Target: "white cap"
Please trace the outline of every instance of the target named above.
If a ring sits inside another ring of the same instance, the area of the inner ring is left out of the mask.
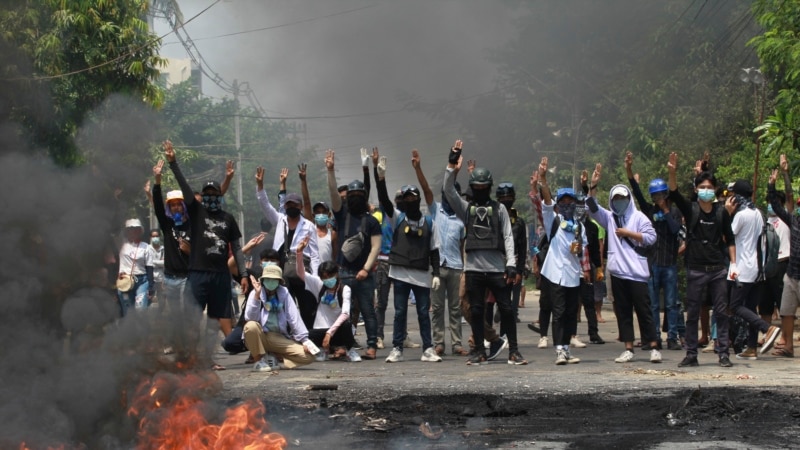
[[[143,228],[141,223],[139,219],[130,219],[125,222],[125,228]]]
[[[167,192],[166,201],[168,202],[172,200],[184,200],[183,194],[181,190],[175,190]]]
[[[629,195],[629,191],[623,186],[615,186],[610,192],[610,198],[614,198],[615,196],[620,195],[626,197],[630,196]]]

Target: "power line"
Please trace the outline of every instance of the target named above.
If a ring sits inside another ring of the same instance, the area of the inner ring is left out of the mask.
[[[24,81],[22,80],[37,81],[56,79],[61,78],[89,71],[115,63],[131,55],[173,33],[179,34],[173,26],[173,30],[163,35],[149,40],[145,43],[137,47],[132,50],[108,61],[88,67],[65,73],[53,75],[44,76],[22,77],[2,79],[2,81]],[[215,0],[214,2],[191,18],[187,21],[180,24],[180,29],[210,9],[222,0]]]

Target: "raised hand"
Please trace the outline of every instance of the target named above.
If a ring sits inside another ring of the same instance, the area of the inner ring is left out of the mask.
[[[334,150],[330,149],[329,148],[326,152],[324,161],[326,167],[328,171],[333,171],[334,169],[335,158],[335,154]]]
[[[458,160],[461,156],[462,152],[462,140],[456,140],[454,145],[451,149],[450,153],[448,156],[448,163],[455,166],[458,162]]]
[[[462,140],[458,139],[459,140],[456,140],[453,148],[460,151],[463,147],[463,143]]]
[[[162,175],[163,166],[164,164],[164,160],[159,160],[153,168],[153,175],[158,178]]]
[[[306,237],[299,242],[296,248],[296,252],[298,255],[302,254],[304,250],[307,246],[309,242],[311,236],[307,235]]]
[[[789,169],[789,164],[785,154],[781,154],[780,157],[780,163],[779,167],[783,173],[788,173]]]
[[[383,179],[385,179],[386,170],[387,166],[387,157],[385,156],[381,156],[378,163],[377,164],[377,172],[379,177]]]
[[[580,182],[582,186],[588,184],[588,178],[589,180],[588,171],[585,169],[581,171],[580,178]]]
[[[360,149],[361,157],[362,167],[368,167],[369,160],[370,158],[369,157],[367,148],[362,148]]]
[[[279,175],[279,183],[281,184],[285,184],[286,180],[288,177],[288,172],[289,172],[288,168],[282,168]]]
[[[413,149],[411,153],[412,157],[411,158],[411,163],[413,168],[415,169],[419,169],[420,167],[420,157],[419,153],[417,149]]]
[[[260,302],[261,286],[261,284],[258,279],[257,279],[252,275],[250,275],[250,282],[253,287],[255,294],[255,299]]]
[[[372,152],[372,158],[373,166],[376,168],[379,162],[379,156],[380,158],[378,147],[373,147]]]
[[[467,163],[467,169],[470,174],[473,172],[476,166],[476,160],[468,160]]]
[[[307,164],[305,163],[301,163],[299,164],[298,165],[298,175],[300,180],[302,181],[306,181],[307,171]]]
[[[598,163],[597,163],[595,167],[595,169],[592,175],[592,186],[597,186],[601,178],[602,164]]]
[[[148,199],[151,194],[150,190],[151,186],[151,183],[149,179],[148,179],[145,184],[143,188],[144,191],[148,197]]]
[[[678,162],[678,156],[676,152],[671,152],[669,156],[667,166],[669,171],[673,172],[677,170]]]
[[[264,175],[265,171],[263,167],[262,166],[258,166],[256,170],[255,178],[257,183],[259,187],[263,186]]]
[[[175,161],[176,159],[174,149],[172,144],[171,141],[167,140],[162,143],[162,146],[164,150],[166,160],[170,163]]]
[[[230,160],[229,159],[226,163],[226,178],[228,179],[232,179],[235,173],[235,165],[234,161]]]
[[[545,156],[544,158],[543,156],[538,167],[538,179],[544,183],[546,182],[547,171],[548,167],[548,158]]]
[[[772,185],[773,185],[776,183],[778,176],[778,169],[773,169],[771,172],[768,183]]]
[[[624,166],[626,170],[626,171],[631,170],[633,161],[633,156],[632,152],[628,151],[624,159]]]

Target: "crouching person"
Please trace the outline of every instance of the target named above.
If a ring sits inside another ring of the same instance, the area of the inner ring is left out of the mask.
[[[299,278],[304,281],[306,290],[314,294],[317,299],[317,304],[313,319],[313,327],[309,334],[310,338],[315,345],[323,350],[315,356],[318,361],[325,361],[332,348],[336,350],[331,355],[331,359],[340,359],[344,357],[351,362],[360,362],[362,359],[354,347],[355,342],[350,321],[351,289],[340,282],[338,266],[332,261],[325,261],[318,266],[318,276],[305,272],[301,254],[309,241],[308,236],[297,245],[297,271]]]
[[[277,266],[270,265],[264,268],[259,282],[252,278],[255,287],[248,297],[245,313],[244,337],[246,345],[255,361],[253,371],[269,371],[279,369],[277,357],[283,357],[285,367],[290,369],[309,364],[315,360],[311,350],[316,348],[309,339],[307,329],[301,319],[298,309],[283,282],[282,270]]]

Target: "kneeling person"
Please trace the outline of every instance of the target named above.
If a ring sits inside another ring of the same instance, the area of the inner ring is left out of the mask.
[[[246,323],[244,327],[244,336],[247,347],[256,362],[253,371],[268,371],[279,368],[275,356],[281,356],[284,360],[284,365],[289,369],[309,364],[315,360],[310,350],[315,347],[308,337],[308,331],[300,317],[298,309],[290,295],[288,289],[283,283],[283,275],[280,267],[273,265],[264,267],[260,281],[249,295],[245,311]]]

